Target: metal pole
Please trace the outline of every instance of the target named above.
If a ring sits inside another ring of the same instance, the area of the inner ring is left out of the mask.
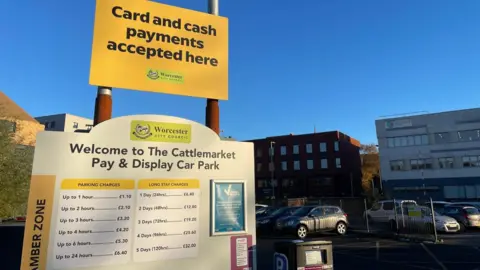
[[[370,232],[369,227],[369,223],[367,211],[367,202],[365,198],[364,200],[364,204],[365,212],[364,210],[366,223],[367,231],[368,232]]]
[[[436,229],[435,210],[434,212],[434,210],[432,198],[430,196],[430,205],[432,213],[432,220],[434,235],[434,241],[436,242],[438,241],[438,237]]]
[[[274,150],[273,145],[276,144],[272,141],[270,141],[270,154],[269,152],[270,158],[270,165],[269,167],[271,175],[272,194],[272,205],[274,205],[275,193],[274,173],[274,152]]]
[[[398,221],[397,208],[397,204],[395,198],[393,201],[394,207],[395,221],[396,229],[395,227],[395,232],[398,232]]]
[[[220,130],[220,116],[219,101],[216,99],[207,99],[206,112],[206,120],[205,118],[206,126],[208,127],[218,134],[219,134]],[[219,14],[219,0],[208,0],[208,13],[214,15],[218,16]]]
[[[350,175],[350,179],[351,193],[351,197],[354,197],[354,193],[353,180],[353,176],[351,172]]]
[[[111,119],[112,115],[112,88],[110,87],[99,86],[97,91],[97,95],[95,103],[94,120],[94,126],[104,121]]]

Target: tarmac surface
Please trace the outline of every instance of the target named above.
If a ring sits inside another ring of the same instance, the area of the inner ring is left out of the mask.
[[[417,269],[462,270],[480,270],[480,231],[474,231],[460,234],[440,234],[439,238],[443,239],[443,243],[434,244],[428,243],[406,242],[376,237],[359,233],[351,232],[346,236],[339,236],[332,234],[328,234],[316,236],[310,240],[320,240],[333,241],[334,270],[366,269],[409,270]],[[20,266],[21,252],[23,237],[23,225],[18,224],[0,227],[0,252],[3,261],[0,270],[18,270]],[[274,270],[273,264],[274,242],[294,239],[289,237],[265,238],[257,238],[257,270]]]
[[[479,232],[456,235],[439,236],[445,239],[443,243],[434,244],[430,243],[406,242],[379,238],[351,233],[347,236],[341,237],[333,235],[324,235],[313,238],[310,240],[323,240],[332,241],[333,245],[334,269],[338,270],[357,269],[386,269],[390,270],[437,269],[441,270],[452,269],[471,270],[480,269],[480,234]],[[268,270],[273,269],[273,246],[276,241],[281,241],[281,239],[257,239],[257,270]]]

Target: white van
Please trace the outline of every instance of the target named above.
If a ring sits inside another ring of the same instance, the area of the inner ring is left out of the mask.
[[[389,216],[394,215],[394,208],[395,210],[394,201],[397,207],[406,206],[410,204],[417,205],[416,201],[412,200],[384,200],[374,203],[370,209],[366,210],[364,216],[368,218],[369,221],[374,222],[389,222]]]

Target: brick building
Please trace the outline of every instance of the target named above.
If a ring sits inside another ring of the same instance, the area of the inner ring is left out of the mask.
[[[275,198],[316,197],[334,197],[357,196],[361,195],[361,164],[359,151],[360,141],[338,131],[296,135],[289,135],[250,140],[255,145],[256,196],[258,200],[270,199],[275,191]],[[273,158],[273,167],[270,163]],[[274,187],[272,191],[272,189],[272,178]]]

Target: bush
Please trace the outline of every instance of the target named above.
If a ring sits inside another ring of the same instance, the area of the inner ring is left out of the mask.
[[[10,129],[11,122],[3,120],[0,120],[0,218],[14,217],[26,214],[27,203],[28,199],[29,187],[33,161],[33,147],[17,145],[14,140],[13,135]]]

